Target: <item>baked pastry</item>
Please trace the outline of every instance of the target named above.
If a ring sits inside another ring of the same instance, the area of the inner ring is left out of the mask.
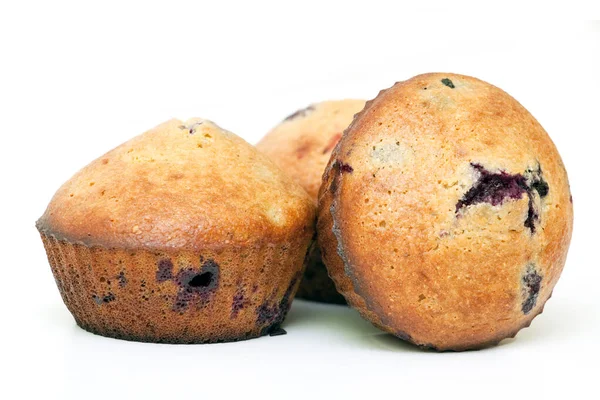
[[[364,108],[365,100],[341,100],[339,101],[327,101],[311,105],[292,114],[286,118],[266,135],[256,146],[259,150],[265,154],[298,183],[313,197],[316,205],[318,192],[322,179],[322,175],[334,147],[351,121],[354,115]],[[305,273],[297,293],[298,297],[321,302],[344,304],[345,300],[336,290],[322,261],[319,249],[315,246],[307,264]]]
[[[466,350],[489,346],[515,334],[541,312],[563,269],[572,232],[572,203],[566,171],[557,150],[545,131],[523,106],[503,91],[475,78],[453,74],[424,74],[399,83],[383,91],[358,114],[334,150],[324,175],[319,197],[318,236],[326,265],[338,289],[363,316],[382,329],[412,343],[437,350]]]
[[[82,169],[59,189],[36,225],[41,235],[55,279],[64,301],[79,326],[93,333],[123,339],[154,342],[189,343],[232,341],[251,338],[277,331],[286,314],[300,282],[305,257],[314,235],[315,205],[304,190],[249,144],[207,120],[193,119],[185,122],[170,120],[114,149]]]

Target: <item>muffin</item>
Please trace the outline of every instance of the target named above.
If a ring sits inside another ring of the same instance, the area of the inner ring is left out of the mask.
[[[207,120],[192,119],[185,122],[170,120],[110,151],[81,170],[60,188],[37,223],[58,288],[67,307],[80,327],[96,334],[128,340],[174,343],[194,343],[234,341],[278,332],[293,299],[303,272],[303,264],[314,235],[315,206],[310,196],[270,161],[242,139]]]
[[[298,183],[312,196],[316,204],[323,173],[334,147],[351,121],[354,115],[364,108],[365,100],[341,100],[339,101],[327,101],[311,105],[292,114],[286,118],[266,135],[256,146],[259,150],[265,154]],[[317,245],[309,256],[305,273],[298,290],[297,296],[305,299],[322,302],[344,304],[345,300],[336,290],[323,264],[318,246]]]
[[[363,316],[381,329],[420,346],[440,350],[461,350],[483,348],[513,336],[541,312],[563,269],[572,232],[573,208],[566,171],[557,150],[545,131],[524,107],[502,90],[475,78],[460,75],[435,73],[417,76],[383,91],[358,114],[334,150],[323,177],[324,181],[319,194],[318,235],[325,263],[338,289]]]

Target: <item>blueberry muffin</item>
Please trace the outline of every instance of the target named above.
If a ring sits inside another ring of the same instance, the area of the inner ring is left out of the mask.
[[[305,259],[314,234],[315,205],[304,190],[249,144],[207,120],[193,119],[185,122],[171,120],[119,146],[82,169],[58,190],[37,225],[59,290],[66,305],[80,327],[93,333],[128,340],[175,343],[194,343],[232,341],[251,338],[278,331],[299,285]]]
[[[311,195],[316,203],[323,172],[333,149],[352,120],[353,116],[364,108],[365,100],[341,100],[339,101],[327,101],[311,105],[292,114],[286,118],[266,135],[257,145],[258,149],[268,156]],[[344,304],[344,298],[337,292],[333,283],[329,277],[322,261],[318,246],[315,246],[308,260],[306,270],[296,296],[315,301]]]
[[[358,114],[334,150],[324,175],[319,197],[318,235],[325,263],[338,289],[363,316],[381,329],[420,346],[440,350],[461,350],[483,348],[513,336],[541,312],[563,269],[572,232],[573,208],[566,171],[557,150],[545,131],[524,107],[502,90],[472,77],[437,73],[417,76],[383,91]]]

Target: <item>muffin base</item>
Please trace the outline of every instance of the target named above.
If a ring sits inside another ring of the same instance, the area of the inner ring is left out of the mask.
[[[58,288],[67,307],[80,327],[92,333],[125,340],[162,343],[211,343],[244,340],[266,335],[276,330],[284,320],[299,285],[309,238],[300,238],[276,245],[262,244],[240,248],[207,249],[199,251],[152,251],[145,249],[109,249],[97,246],[91,247],[58,239],[42,231],[41,236]]]
[[[242,337],[229,336],[217,337],[205,340],[200,339],[193,337],[186,338],[176,337],[169,338],[164,336],[160,338],[143,336],[136,336],[125,333],[120,333],[113,330],[100,330],[95,327],[87,325],[76,320],[76,323],[78,327],[90,333],[105,337],[129,341],[151,343],[176,344],[202,344],[219,343],[234,342],[248,340],[268,335],[270,332],[261,332],[257,334],[252,334]]]

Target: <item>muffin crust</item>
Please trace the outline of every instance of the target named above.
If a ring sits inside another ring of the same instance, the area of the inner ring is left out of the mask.
[[[130,340],[176,343],[200,343],[246,339],[277,331],[291,304],[299,283],[308,249],[314,235],[314,204],[305,191],[250,145],[207,120],[193,119],[188,121],[171,120],[125,143],[86,166],[60,188],[37,223],[57,284],[65,303],[79,326],[93,333]]]
[[[542,127],[518,102],[498,88],[474,78],[453,74],[425,74],[397,84],[379,94],[354,120],[336,147],[326,170],[319,197],[318,233],[325,263],[340,293],[366,318],[382,329],[415,344],[440,350],[465,350],[489,346],[514,335],[542,311],[544,303],[550,296],[563,268],[571,235],[573,213],[567,175],[556,148]]]

